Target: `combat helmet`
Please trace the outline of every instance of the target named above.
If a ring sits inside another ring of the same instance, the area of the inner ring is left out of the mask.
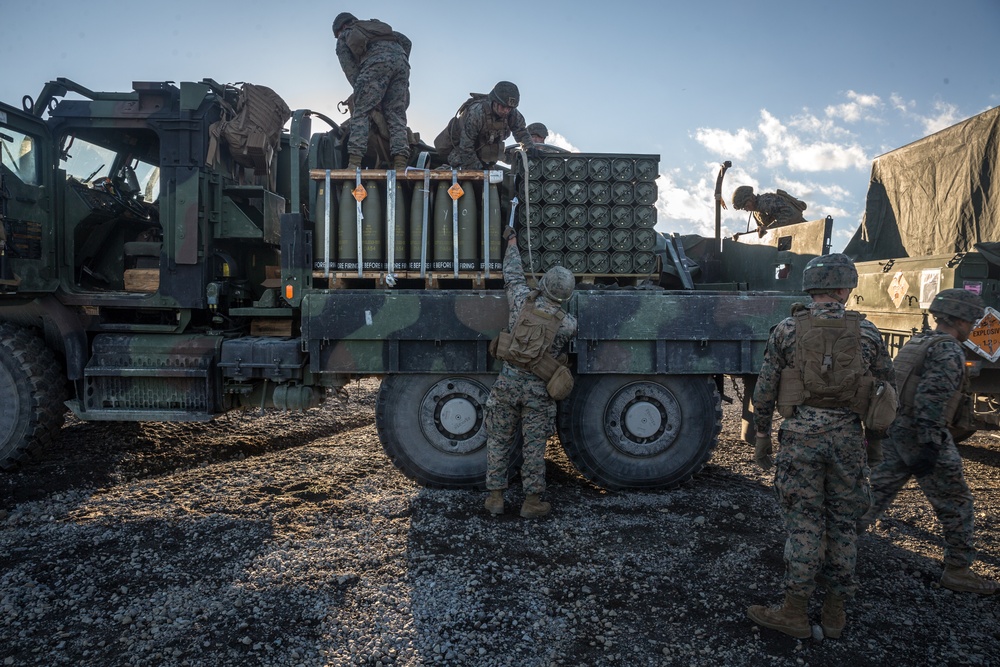
[[[514,83],[507,81],[500,81],[494,87],[489,95],[489,99],[493,102],[512,108],[517,108],[519,101],[519,89]]]
[[[806,291],[815,290],[832,290],[844,288],[854,289],[858,283],[858,273],[852,260],[844,254],[838,252],[813,258],[807,263],[803,271],[803,284],[802,289]]]
[[[983,316],[985,305],[982,299],[972,292],[964,289],[953,288],[941,291],[934,298],[928,310],[934,315],[943,315],[975,323]]]
[[[357,18],[352,14],[348,12],[342,12],[335,17],[332,25],[332,29],[335,35],[348,23],[357,21]]]
[[[735,209],[743,209],[743,207],[750,198],[754,196],[753,187],[744,185],[737,187],[732,196],[732,204]]]
[[[537,122],[528,125],[526,129],[530,135],[534,135],[541,136],[544,140],[549,134],[546,126],[543,123]]]
[[[573,273],[568,269],[562,266],[553,266],[544,273],[538,284],[539,289],[543,296],[557,303],[561,303],[569,299],[572,294],[575,287],[575,278]]]

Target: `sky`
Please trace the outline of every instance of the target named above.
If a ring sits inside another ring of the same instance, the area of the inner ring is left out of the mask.
[[[292,108],[309,108],[343,123],[337,104],[352,92],[336,59],[330,23],[340,10],[386,22],[412,39],[409,126],[429,145],[471,92],[488,92],[499,79],[518,84],[525,121],[546,123],[551,142],[587,153],[659,154],[658,230],[713,235],[714,231],[714,184],[721,161],[732,160],[723,189],[727,202],[737,185],[751,185],[759,192],[781,188],[807,202],[806,219],[834,217],[833,250],[843,249],[862,219],[872,159],[1000,104],[1000,78],[995,43],[1000,33],[1000,0],[687,1],[671,0],[461,2],[446,0],[334,3],[306,0],[224,2],[183,0],[103,5],[66,0],[0,0],[0,100],[20,108],[23,95],[37,96],[45,82],[62,76],[97,91],[129,91],[133,81],[246,81],[274,88]],[[747,212],[723,211],[724,234],[747,229]]]

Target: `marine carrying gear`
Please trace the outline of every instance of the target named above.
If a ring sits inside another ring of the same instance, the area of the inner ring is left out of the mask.
[[[893,362],[899,396],[899,413],[909,416],[914,416],[914,405],[917,388],[925,370],[924,366],[927,355],[932,347],[947,341],[950,337],[919,334],[902,347]],[[969,386],[968,372],[966,368],[962,386],[947,401],[944,411],[945,424],[950,427],[972,428],[972,398]]]
[[[539,309],[535,303],[538,292],[532,292],[526,300],[511,331],[502,331],[490,342],[489,350],[492,355],[517,367],[531,372],[547,383],[546,389],[551,397],[556,400],[561,400],[567,397],[572,390],[574,383],[572,374],[567,366],[551,355],[549,351],[565,315],[561,310],[551,314]]]
[[[803,291],[818,290],[829,290],[847,288],[852,289],[858,286],[858,272],[852,260],[844,254],[838,253],[832,253],[811,259],[806,265],[803,271]]]
[[[940,314],[975,323],[982,318],[985,308],[983,300],[977,295],[967,290],[958,288],[942,290],[934,298],[928,309],[934,315]]]
[[[547,137],[549,133],[546,126],[543,123],[538,122],[529,124],[526,128],[529,134],[534,135],[541,136],[543,139]]]
[[[830,319],[813,317],[806,308],[794,313],[796,338],[793,364],[781,370],[776,408],[783,417],[788,418],[794,414],[794,408],[799,405],[823,408],[850,408],[861,416],[867,429],[877,432],[885,431],[895,417],[897,406],[896,392],[890,383],[876,379],[865,369],[862,353],[860,323],[866,316],[855,311],[845,311],[844,318]]]

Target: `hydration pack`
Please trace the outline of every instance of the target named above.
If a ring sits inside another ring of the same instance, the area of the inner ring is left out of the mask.
[[[355,21],[350,27],[346,39],[347,46],[359,61],[363,60],[366,55],[371,42],[380,41],[397,41],[391,26],[377,19]]]
[[[798,199],[781,189],[777,189],[775,193],[794,208],[800,211],[804,211],[807,207],[807,204],[803,201]]]

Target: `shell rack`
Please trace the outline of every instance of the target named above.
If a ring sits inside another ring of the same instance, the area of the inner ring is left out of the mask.
[[[540,272],[557,265],[563,265],[578,275],[647,277],[656,270],[656,210],[659,155],[552,153],[528,159],[527,204],[519,206],[516,214],[520,246],[527,270]],[[516,191],[523,199],[525,190],[523,162],[515,160]]]

